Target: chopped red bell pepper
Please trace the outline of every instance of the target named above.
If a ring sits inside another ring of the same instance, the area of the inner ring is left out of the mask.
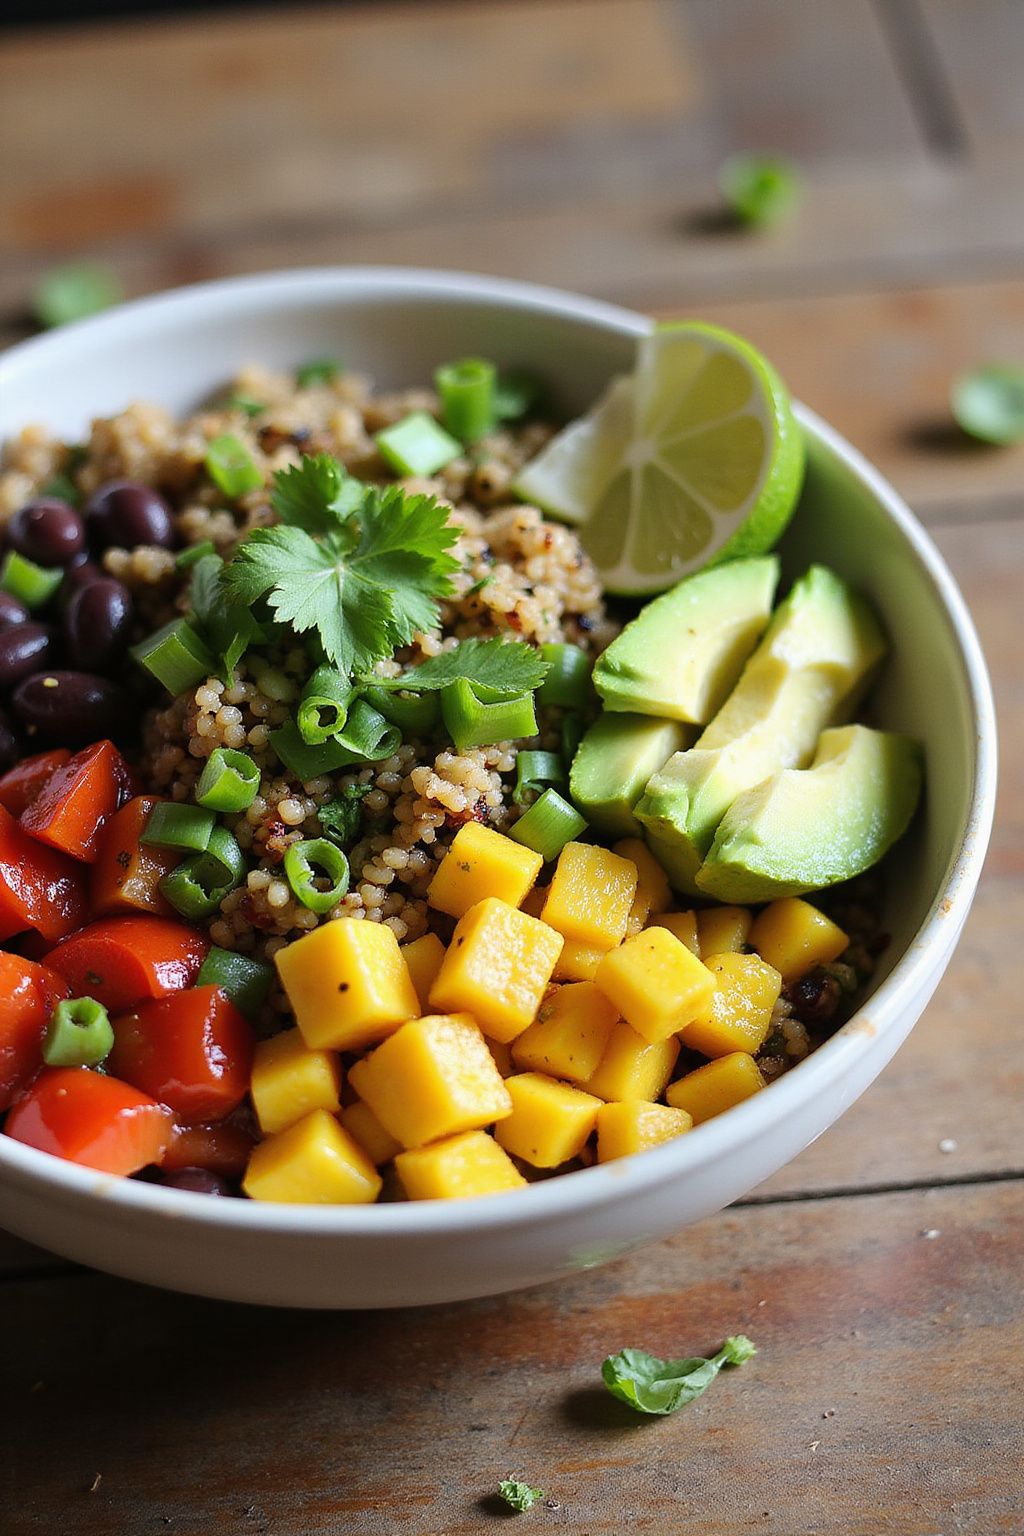
[[[107,918],[91,923],[56,946],[47,956],[45,963],[67,979],[75,996],[89,996],[104,1004],[111,1013],[123,1012],[139,1003],[192,987],[210,944],[206,936],[184,923],[154,916],[138,915]]]
[[[249,1023],[218,986],[202,986],[149,1002],[114,1020],[114,1044],[106,1063],[111,1072],[171,1108],[183,1120],[193,1122],[221,1120],[241,1103],[249,1087],[253,1050],[253,1034]]]
[[[52,777],[54,773],[70,759],[71,754],[68,749],[60,748],[43,752],[23,759],[0,778],[0,805],[15,816],[20,816],[34,800]]]
[[[88,1068],[46,1068],[9,1113],[4,1127],[6,1134],[19,1141],[62,1158],[109,1174],[128,1175],[160,1161],[171,1134],[171,1118],[164,1108],[135,1088]]]
[[[232,1117],[215,1123],[186,1124],[175,1117],[171,1138],[160,1165],[167,1172],[176,1172],[188,1168],[202,1168],[232,1182],[240,1181],[246,1169],[256,1138],[253,1132]]]
[[[57,1002],[69,996],[70,990],[63,978],[32,961],[10,953],[0,952],[0,1112],[8,1107],[42,1067],[41,1045],[46,1026]]]
[[[85,921],[87,910],[85,872],[81,864],[30,837],[5,808],[0,807],[0,942],[29,929],[35,930],[52,944],[70,933]]]
[[[21,826],[36,839],[79,860],[92,864],[98,858],[101,829],[128,797],[131,779],[127,765],[111,741],[101,740],[83,749],[57,770],[20,816]]]
[[[159,890],[159,881],[180,862],[182,854],[175,850],[149,846],[140,841],[150,814],[157,801],[156,797],[142,796],[130,800],[107,821],[100,834],[97,858],[90,875],[90,902],[92,913],[95,917],[131,912],[147,912],[169,917],[173,910]]]

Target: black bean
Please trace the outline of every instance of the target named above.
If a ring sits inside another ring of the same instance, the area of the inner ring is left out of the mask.
[[[168,1187],[216,1196],[231,1196],[233,1192],[227,1181],[220,1176],[205,1169],[194,1167],[171,1172],[162,1172],[159,1181]]]
[[[6,524],[6,535],[9,546],[27,558],[44,567],[64,566],[83,552],[86,541],[84,522],[78,511],[66,502],[56,498],[39,498],[21,507]]]
[[[105,578],[106,574],[102,567],[84,557],[73,563],[66,569],[63,581],[57,591],[56,602],[59,611],[65,612],[74,593],[91,582]]]
[[[4,770],[13,765],[22,754],[22,747],[10,721],[4,712],[0,710],[0,770]]]
[[[85,509],[86,522],[91,540],[101,548],[113,545],[130,549],[141,544],[171,548],[175,542],[171,512],[166,502],[156,490],[140,482],[116,480],[103,484],[87,502]]]
[[[131,596],[123,584],[112,577],[101,576],[82,585],[70,596],[65,613],[64,627],[69,655],[83,667],[92,671],[105,672],[123,653],[127,644],[133,608]]]
[[[0,590],[0,630],[5,630],[24,623],[30,618],[30,611],[26,605],[9,593]]]
[[[48,627],[30,620],[0,632],[0,689],[11,689],[22,680],[39,671],[56,658],[53,632]]]
[[[132,707],[125,690],[108,679],[88,673],[66,670],[55,670],[37,673],[19,684],[11,697],[14,712],[34,741],[67,745],[82,744],[104,737],[123,737],[132,720]]]

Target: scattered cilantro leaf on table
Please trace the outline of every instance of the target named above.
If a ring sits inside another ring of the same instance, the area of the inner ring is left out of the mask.
[[[514,1479],[505,1479],[500,1482],[498,1491],[500,1496],[509,1507],[516,1512],[527,1512],[537,1502],[547,1497],[542,1491],[522,1481]]]
[[[460,679],[468,680],[474,688],[494,689],[495,693],[517,695],[536,689],[543,681],[549,667],[538,649],[521,641],[469,638],[454,648],[431,658],[397,677],[368,679],[379,688],[417,692],[440,690]]]
[[[756,1354],[756,1348],[745,1335],[726,1338],[720,1351],[710,1358],[697,1357],[675,1360],[662,1360],[642,1350],[628,1348],[606,1358],[602,1366],[602,1378],[609,1392],[637,1412],[655,1415],[667,1415],[692,1402],[710,1386],[724,1365],[739,1366]]]
[[[1001,446],[1024,440],[1024,365],[992,363],[980,367],[954,381],[951,392],[951,406],[954,417],[963,432],[980,441]]]

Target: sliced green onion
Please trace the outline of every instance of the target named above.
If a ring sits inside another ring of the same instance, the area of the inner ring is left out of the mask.
[[[540,646],[541,657],[549,664],[549,669],[537,692],[538,703],[545,706],[558,706],[573,709],[586,709],[594,699],[591,681],[592,664],[585,651],[572,643],[550,643]]]
[[[114,1044],[114,1034],[106,1007],[90,997],[79,997],[58,1002],[47,1025],[42,1044],[42,1058],[47,1065],[57,1067],[96,1067],[106,1058]]]
[[[551,786],[564,786],[567,778],[566,769],[559,754],[540,750],[523,750],[518,753],[516,761],[516,784],[513,794],[515,804],[522,804],[527,793]]]
[[[214,543],[210,540],[205,540],[197,544],[187,547],[179,552],[175,557],[175,568],[180,571],[188,570],[204,558],[217,553]]]
[[[523,418],[536,408],[541,394],[541,386],[537,376],[519,371],[514,371],[499,376],[494,393],[494,414],[498,421],[511,421]]]
[[[352,704],[344,728],[337,736],[338,742],[356,756],[352,760],[372,762],[383,760],[393,755],[401,743],[401,731],[363,698],[357,698]]]
[[[462,454],[462,445],[441,427],[439,423],[426,412],[420,411],[411,414],[377,434],[375,440],[382,457],[391,469],[401,476],[430,476]]]
[[[207,850],[188,859],[160,880],[159,889],[180,914],[190,919],[201,919],[212,915],[219,907],[224,898],[244,880],[246,871],[245,859],[236,840],[224,827],[216,826],[211,834]]]
[[[548,861],[556,859],[565,845],[579,837],[588,825],[585,819],[555,789],[547,789],[513,826],[508,835],[514,840],[532,849]]]
[[[269,743],[283,764],[304,784],[312,780],[356,763],[362,763],[366,760],[336,737],[317,745],[310,745],[304,742],[296,721],[291,719],[269,734]]]
[[[568,713],[563,717],[561,729],[561,755],[564,763],[568,766],[572,763],[586,730],[586,722],[583,716],[577,713]]]
[[[140,840],[144,844],[160,847],[201,853],[207,850],[217,820],[213,811],[190,804],[159,801],[153,805]]]
[[[430,735],[436,727],[440,712],[439,700],[436,692],[424,692],[417,695],[371,686],[362,687],[362,697],[387,720],[398,728],[403,738],[411,736],[425,737]]]
[[[32,309],[36,318],[43,326],[50,328],[81,319],[105,309],[121,301],[123,293],[118,277],[109,267],[98,264],[79,264],[55,268],[43,274],[32,293]]]
[[[195,686],[217,670],[217,661],[193,626],[185,618],[170,622],[141,642],[131,648],[132,657],[165,687],[169,693],[175,696]]]
[[[239,411],[251,419],[260,414],[267,409],[267,404],[242,394],[232,394],[224,402],[224,409]]]
[[[212,985],[219,987],[245,1016],[252,1019],[258,1015],[267,997],[273,977],[273,967],[266,963],[213,945],[208,951],[196,980],[196,986]]]
[[[36,609],[44,605],[54,594],[64,577],[63,569],[42,567],[11,549],[4,557],[0,570],[0,589],[15,597],[30,609]]]
[[[221,434],[208,444],[205,462],[207,473],[225,496],[235,499],[262,486],[263,478],[244,443],[234,434]]]
[[[259,767],[248,754],[234,749],[217,747],[208,758],[195,790],[195,799],[199,805],[216,812],[237,813],[246,810],[253,802],[259,790],[261,776]]]
[[[301,388],[306,388],[317,384],[330,383],[341,373],[341,365],[337,359],[327,357],[312,360],[296,368],[295,373],[296,384]]]
[[[284,872],[289,885],[296,898],[311,911],[322,914],[331,910],[346,894],[349,884],[349,865],[345,854],[333,843],[323,837],[297,842],[289,846],[284,856]],[[330,885],[322,886],[317,881],[329,881]]]
[[[464,443],[472,443],[490,431],[494,424],[494,407],[493,402],[496,374],[495,365],[485,359],[469,358],[440,366],[433,377],[441,400],[443,426]]]
[[[310,745],[317,745],[339,734],[345,726],[354,691],[350,683],[331,665],[322,665],[315,670],[304,686],[297,714],[298,727],[304,742]]]
[[[73,506],[78,506],[81,500],[81,494],[75,482],[65,473],[59,473],[54,476],[41,487],[39,493],[40,497],[51,497],[62,500]]]
[[[478,746],[526,738],[536,734],[537,726],[533,694],[529,692],[510,697],[490,688],[471,684],[466,678],[460,678],[441,689],[441,710],[446,728],[458,750],[463,751]]]

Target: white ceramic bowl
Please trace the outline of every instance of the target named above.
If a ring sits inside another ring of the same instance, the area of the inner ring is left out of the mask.
[[[0,1226],[62,1255],[136,1280],[222,1298],[319,1308],[380,1307],[455,1300],[532,1285],[602,1262],[678,1230],[748,1192],[825,1130],[871,1084],[915,1024],[945,969],[971,902],[989,836],[995,789],[995,730],[990,688],[974,628],[951,576],[929,538],[891,487],[832,429],[801,407],[810,452],[807,487],[782,549],[790,574],[818,559],[869,591],[894,642],[876,704],[881,722],[923,738],[927,755],[927,801],[893,868],[886,922],[895,939],[861,1009],[826,1045],[768,1090],[680,1140],[652,1151],[497,1197],[462,1202],[319,1208],[218,1200],[94,1174],[0,1136]],[[285,367],[328,352],[393,387],[421,382],[446,357],[478,353],[537,370],[553,384],[559,408],[575,413],[591,403],[611,374],[628,367],[645,317],[582,298],[514,282],[416,270],[341,269],[277,274],[209,284],[142,301],[18,346],[0,358],[0,440],[27,422],[43,422],[74,440],[93,416],[114,413],[139,397],[185,411],[251,359]]]

